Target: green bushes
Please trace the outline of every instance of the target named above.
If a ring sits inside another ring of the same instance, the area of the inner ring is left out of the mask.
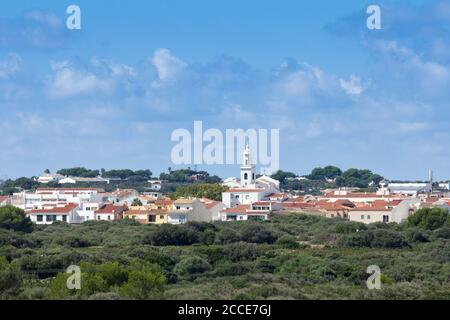
[[[276,242],[277,245],[284,248],[289,249],[296,249],[300,247],[300,245],[296,239],[295,238],[295,237],[287,235],[283,235],[285,236],[280,237]]]
[[[20,287],[22,282],[22,275],[20,269],[16,263],[9,263],[5,258],[0,256],[0,298],[7,298],[14,295],[18,293]]]
[[[175,266],[174,271],[177,274],[181,276],[189,276],[203,273],[210,270],[211,269],[211,265],[206,260],[196,256],[192,257],[187,257],[183,259]]]
[[[8,229],[16,231],[29,232],[33,231],[33,225],[30,219],[25,216],[25,213],[22,209],[9,205],[0,208],[0,229]]]
[[[246,242],[253,243],[266,243],[270,244],[274,243],[277,239],[276,235],[264,225],[260,223],[251,223],[249,222],[244,225],[241,232],[241,240]]]
[[[387,229],[378,229],[374,230],[369,230],[348,235],[340,239],[340,244],[344,246],[353,247],[383,248],[400,248],[409,247],[410,245],[403,234]]]
[[[260,299],[379,299],[449,297],[450,253],[449,227],[444,223],[439,229],[435,223],[362,225],[341,220],[294,214],[274,217],[271,222],[190,223],[183,225],[139,225],[132,221],[108,222],[94,221],[75,226],[66,224],[38,226],[30,233],[0,228],[0,258],[0,298],[39,299],[156,299],[165,298],[186,299],[237,298]],[[381,266],[383,290],[375,292],[366,290],[367,267],[374,264]],[[69,274],[65,273],[66,268],[73,264],[81,266],[81,290],[68,290],[66,284]]]
[[[424,208],[419,210],[415,213],[413,215],[409,216],[407,222],[409,226],[415,226],[429,230],[434,230],[442,227],[445,225],[450,228],[450,215],[448,210],[437,208]]]
[[[167,224],[159,226],[157,230],[148,236],[144,241],[144,243],[151,244],[157,246],[184,246],[193,244],[198,242],[198,234],[192,229],[184,225],[180,226]]]
[[[220,244],[227,244],[231,243],[238,242],[240,241],[240,237],[239,233],[234,230],[230,228],[223,228],[218,234],[218,240]]]
[[[261,255],[261,249],[255,244],[251,243],[239,242],[240,243],[235,243],[224,246],[224,253],[228,260],[235,262],[246,260],[254,260]]]
[[[70,275],[66,273],[59,273],[51,283],[49,296],[51,299],[88,298],[93,299],[97,298],[106,299],[119,299],[119,298],[144,300],[149,299],[161,298],[163,293],[163,287],[167,281],[161,268],[156,265],[140,260],[133,259],[129,265],[120,265],[117,263],[108,263],[99,265],[85,264],[81,265],[80,289],[69,290],[67,287],[67,281]]]

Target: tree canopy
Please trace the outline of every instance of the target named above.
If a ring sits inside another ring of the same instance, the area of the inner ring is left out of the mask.
[[[0,228],[14,230],[14,231],[31,232],[33,229],[33,225],[31,221],[25,214],[23,210],[13,206],[9,205],[0,208]]]

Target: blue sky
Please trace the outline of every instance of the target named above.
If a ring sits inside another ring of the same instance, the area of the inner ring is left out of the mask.
[[[207,128],[280,128],[280,164],[283,169],[306,175],[313,167],[331,164],[344,168],[367,168],[392,179],[426,179],[428,168],[433,168],[438,179],[450,179],[450,129],[450,1],[376,1],[382,7],[382,30],[372,31],[366,28],[366,7],[373,2],[351,0],[341,1],[209,1],[205,0],[123,1],[17,1],[0,4],[0,178],[39,174],[46,168],[53,170],[63,167],[84,166],[91,168],[149,168],[157,174],[171,165],[170,152],[174,145],[169,136],[175,128],[192,129],[194,120],[202,120]],[[80,5],[82,15],[82,31],[65,29],[66,9],[69,4]],[[224,177],[236,174],[237,166],[198,166]]]

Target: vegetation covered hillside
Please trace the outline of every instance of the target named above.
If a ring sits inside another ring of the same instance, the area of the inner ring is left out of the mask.
[[[0,294],[3,299],[244,299],[450,299],[450,220],[448,212],[438,209],[423,209],[402,225],[384,224],[365,225],[341,220],[294,214],[275,217],[271,222],[193,223],[185,225],[141,225],[129,220],[114,222],[88,222],[78,226],[63,224],[30,227],[25,218],[7,207],[0,212]],[[81,290],[68,290],[66,286],[67,274],[64,269],[73,264],[81,266]],[[378,265],[381,270],[382,290],[367,290],[367,267],[371,265]]]

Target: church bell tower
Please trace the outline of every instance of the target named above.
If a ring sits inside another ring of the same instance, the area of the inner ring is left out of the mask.
[[[250,188],[255,187],[255,181],[256,177],[255,172],[255,167],[252,163],[251,158],[251,154],[250,149],[248,143],[243,154],[243,163],[240,170],[240,179],[241,187],[246,188]]]

